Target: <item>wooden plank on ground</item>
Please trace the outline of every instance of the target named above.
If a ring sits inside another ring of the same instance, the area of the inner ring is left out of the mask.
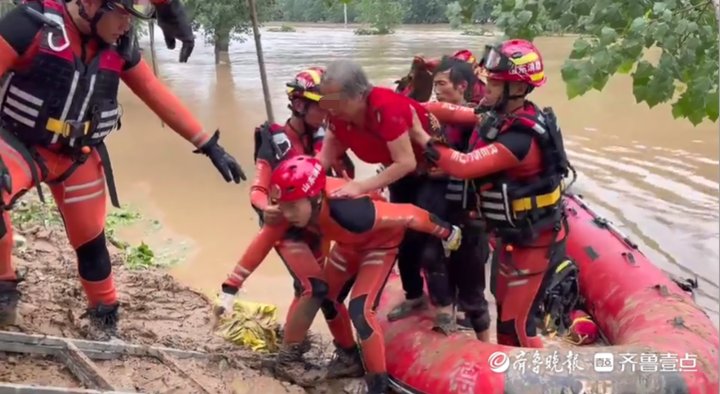
[[[138,394],[135,392],[105,391],[89,389],[77,388],[54,387],[48,386],[39,386],[23,384],[4,383],[0,382],[0,394]]]
[[[178,359],[189,358],[209,358],[209,353],[194,351],[188,351],[172,348],[131,344],[123,342],[107,342],[84,340],[4,331],[0,331],[0,351],[26,353],[56,354],[66,348],[66,341],[72,343],[83,353],[91,359],[111,359],[123,355],[147,357],[156,357],[157,352],[165,352],[169,355]]]
[[[158,351],[155,356],[167,366],[179,374],[191,381],[200,391],[204,393],[211,394],[204,386],[177,363],[175,359],[163,351]]]
[[[66,349],[57,354],[66,366],[78,379],[82,383],[88,388],[95,389],[115,391],[115,389],[103,372],[99,370],[97,366],[70,341],[65,341]]]

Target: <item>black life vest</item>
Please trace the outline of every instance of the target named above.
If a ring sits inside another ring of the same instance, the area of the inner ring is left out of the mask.
[[[28,68],[24,70],[13,69],[9,71],[0,89],[0,121],[6,130],[16,135],[19,140],[28,145],[47,145],[56,144],[74,147],[99,145],[119,125],[120,109],[117,100],[120,77],[125,61],[112,45],[100,50],[88,65],[74,54],[65,30],[64,5],[56,0],[42,0],[43,13],[46,18],[57,23],[62,29],[45,24],[42,28],[38,52],[33,58]]]
[[[469,189],[470,181],[463,179],[449,176],[445,193],[445,198],[451,208],[460,209],[474,208],[475,204]],[[450,146],[457,151],[467,152],[469,147],[469,141],[472,135],[473,127],[466,127],[455,125],[441,125],[441,132]]]
[[[491,183],[491,187],[487,188],[477,185],[479,192],[479,211],[487,223],[489,228],[497,230],[498,234],[512,240],[529,240],[534,239],[538,231],[558,225],[562,214],[562,197],[564,193],[563,181],[569,174],[570,166],[564,147],[563,137],[553,110],[549,108],[540,109],[529,101],[523,110],[509,115],[488,114],[478,129],[479,143],[487,145],[491,143],[502,133],[510,129],[528,132],[537,142],[542,153],[540,173],[532,179],[516,179],[508,171],[488,178],[477,180],[477,183]]]

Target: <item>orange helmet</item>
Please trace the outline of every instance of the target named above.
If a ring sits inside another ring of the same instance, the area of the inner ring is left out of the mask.
[[[487,46],[483,58],[484,66],[487,71],[487,78],[509,82],[524,82],[534,87],[541,87],[546,81],[542,57],[537,48],[530,42],[526,40],[516,39],[504,41],[504,42],[497,46]]]
[[[477,63],[476,59],[471,51],[466,49],[462,49],[453,54],[452,57],[459,60],[475,65]]]
[[[321,99],[321,95],[319,91],[319,86],[323,75],[325,71],[323,67],[312,67],[298,73],[291,82],[287,83],[287,92],[289,99],[302,98],[317,102]]]

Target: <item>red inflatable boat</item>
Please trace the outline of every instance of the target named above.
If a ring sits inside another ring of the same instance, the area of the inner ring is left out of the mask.
[[[541,349],[524,349],[481,343],[463,332],[447,337],[432,331],[432,316],[428,313],[390,323],[384,318],[390,309],[404,298],[399,279],[395,275],[390,279],[377,310],[384,332],[387,349],[388,367],[394,390],[403,393],[444,394],[545,393],[659,394],[664,393],[717,394],[719,390],[718,377],[718,332],[708,317],[692,298],[661,270],[652,264],[638,248],[608,222],[594,213],[578,195],[566,196],[566,210],[570,227],[567,249],[580,268],[580,287],[587,309],[596,321],[610,346],[566,346]]]

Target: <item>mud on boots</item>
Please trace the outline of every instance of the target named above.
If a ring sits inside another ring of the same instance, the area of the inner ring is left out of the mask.
[[[430,213],[411,204],[388,203],[377,193],[364,194],[354,198],[332,198],[331,192],[349,184],[349,180],[328,177],[320,161],[310,156],[301,155],[286,159],[271,173],[270,198],[277,203],[284,221],[276,225],[265,225],[252,241],[224,284],[236,287],[256,270],[275,245],[282,239],[290,228],[300,228],[322,234],[335,243],[323,268],[322,277],[329,287],[325,301],[332,302],[336,314],[327,316],[331,333],[339,351],[337,365],[356,363],[357,359],[351,350],[356,346],[352,328],[357,330],[362,350],[363,362],[369,375],[386,373],[384,344],[375,314],[376,302],[396,259],[398,245],[407,229],[430,234],[441,239],[449,250],[458,250],[463,235],[460,229],[433,217]],[[298,332],[304,335],[296,342],[287,341],[279,357],[280,365],[290,365],[301,352],[296,343],[301,341],[306,332]],[[303,313],[296,313],[289,317],[294,319],[298,316],[311,322],[323,303],[307,303]],[[304,256],[306,265],[317,265],[314,256],[309,252],[297,256]],[[350,300],[346,308],[343,300],[348,288],[350,283]]]
[[[334,341],[335,351],[333,357],[326,367],[326,379],[351,378],[356,378],[363,377],[365,374],[361,353],[357,345],[353,345],[352,347],[344,348]]]
[[[0,106],[0,154],[5,161],[6,173],[13,181],[1,188],[3,206],[7,208],[27,191],[36,187],[43,202],[41,183],[49,186],[62,217],[69,242],[77,254],[79,276],[88,301],[87,315],[92,325],[111,335],[116,333],[118,313],[117,297],[104,230],[108,195],[114,206],[119,207],[110,158],[103,140],[120,126],[121,109],[118,103],[118,89],[121,80],[179,135],[193,145],[195,152],[204,154],[228,182],[239,183],[245,176],[236,161],[218,143],[219,133],[209,134],[192,114],[154,75],[151,68],[142,58],[132,27],[135,19],[149,20],[154,13],[153,7],[144,0],[38,0],[25,2],[0,18],[0,74],[4,79]],[[0,281],[4,281],[9,306],[17,297],[12,282],[17,280],[11,259],[13,247],[10,218],[6,211],[3,216],[6,232],[0,239]]]

